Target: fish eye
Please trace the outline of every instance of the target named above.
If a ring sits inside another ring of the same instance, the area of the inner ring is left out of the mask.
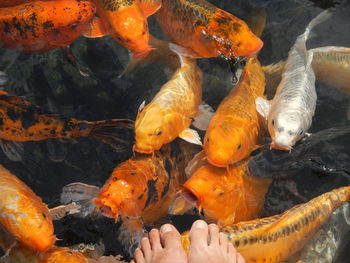
[[[237,151],[238,150],[241,148],[241,144],[240,143],[237,147]]]
[[[299,134],[300,135],[304,134],[303,133],[303,131],[302,128]]]
[[[291,137],[293,134],[294,133],[290,130],[289,129],[288,133]]]
[[[162,134],[162,131],[159,129],[158,128],[155,132],[156,135],[159,136]]]
[[[275,120],[273,118],[272,123],[273,127],[275,124]]]

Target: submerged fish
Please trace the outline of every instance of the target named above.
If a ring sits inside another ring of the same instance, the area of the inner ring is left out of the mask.
[[[213,222],[218,223],[222,226],[230,225],[237,222],[254,219],[258,217],[264,203],[264,198],[272,179],[264,178],[257,178],[251,175],[247,170],[248,161],[246,160],[239,164],[227,166],[229,168],[219,168],[208,164],[201,167],[184,183],[179,198],[183,199],[191,205],[198,208],[204,215],[207,219]],[[175,204],[171,209],[171,214],[178,210]]]
[[[289,258],[295,253],[304,247],[304,246],[313,235],[328,219],[332,212],[345,202],[350,202],[350,186],[328,192],[306,203],[294,207],[276,216],[238,223],[231,226],[223,227],[219,230],[226,234],[229,240],[236,248],[239,253],[243,256],[247,263],[259,263],[268,262],[272,263],[283,262]],[[182,235],[183,246],[188,250],[190,244],[188,233]]]
[[[290,151],[296,142],[303,137],[311,125],[313,116],[315,111],[317,95],[315,88],[315,76],[312,68],[313,52],[307,51],[306,46],[306,41],[312,28],[330,17],[329,11],[324,11],[311,21],[308,25],[304,33],[298,37],[294,45],[289,52],[282,79],[277,89],[276,94],[271,103],[262,98],[257,98],[256,102],[258,112],[267,119],[269,132],[272,139],[271,148],[275,148]]]
[[[79,37],[93,19],[96,9],[92,2],[85,0],[78,1],[74,0],[61,0],[59,1],[34,1],[14,6],[0,8],[0,46],[26,52],[41,52],[53,49],[59,47],[65,47],[71,44],[75,39]]]
[[[4,92],[0,96],[0,139],[17,142],[36,141],[50,139],[70,139],[80,137],[89,136],[108,144],[117,149],[123,141],[115,136],[116,128],[121,127],[132,128],[132,121],[124,119],[115,119],[92,122],[62,117],[51,114],[44,114],[40,108],[27,101],[22,97],[9,95]],[[11,142],[2,141],[1,145],[4,151],[10,157],[16,154],[15,143],[11,147]]]
[[[12,235],[20,242],[36,251],[45,251],[52,247],[55,241],[54,230],[53,225],[49,211],[46,205],[42,201],[29,187],[3,167],[0,165],[0,191],[1,195],[0,200],[0,226],[4,228],[8,233]]]
[[[27,247],[20,244],[18,244],[12,248],[8,255],[3,258],[4,262],[0,260],[0,262],[15,263],[64,263],[68,262],[71,263],[89,263],[88,259],[81,253],[65,247],[52,247],[47,251],[43,253],[38,253],[32,250]]]
[[[256,36],[251,31],[245,22],[226,12],[218,8],[204,0],[162,0],[162,6],[156,15],[156,19],[166,35],[168,36],[169,40],[179,46],[181,46],[176,48],[184,55],[200,58],[223,56],[229,61],[232,66],[236,63],[238,57],[251,57],[257,54],[263,46],[263,42]]]
[[[98,18],[96,17],[88,30],[83,34],[88,37],[101,37],[105,35],[109,35],[123,46],[130,50],[132,53],[133,57],[142,57],[147,55],[153,48],[149,45],[149,35],[147,17],[155,13],[160,8],[161,4],[161,0],[93,0],[97,7]]]
[[[243,71],[239,84],[231,90],[229,94],[220,104],[209,124],[204,140],[204,148],[208,161],[215,166],[223,167],[241,160],[245,158],[261,143],[263,127],[261,117],[256,110],[255,98],[264,96],[265,80],[263,71],[259,62],[256,58],[252,58],[248,62]]]
[[[167,211],[180,187],[187,180],[184,171],[186,164],[193,156],[198,147],[181,141],[176,141],[171,144],[166,145],[152,155],[144,155],[139,154],[118,165],[104,185],[97,196],[93,201],[101,213],[105,216],[116,219],[116,221],[121,220],[123,223],[119,230],[119,239],[131,255],[145,234],[143,229],[144,225],[152,225],[162,218],[167,215]],[[78,184],[79,191],[84,192],[82,184]],[[91,190],[88,186],[87,190],[88,196]],[[75,195],[71,188],[71,192]]]
[[[322,82],[330,86],[335,87],[344,92],[350,93],[350,48],[346,47],[330,46],[322,47],[312,49],[309,51],[314,53],[313,57],[312,66],[317,80]],[[281,79],[281,76],[286,63],[285,61],[281,61],[277,63],[263,67],[264,71],[266,75],[267,83],[269,94],[274,94],[277,86]]]
[[[198,134],[193,130],[189,129],[193,118],[199,114],[199,107],[202,100],[202,72],[196,64],[195,60],[190,58],[186,57],[180,55],[181,67],[175,72],[170,80],[163,86],[150,103],[140,110],[136,118],[135,125],[135,142],[134,149],[135,151],[148,154],[160,149],[163,145],[168,143],[179,137],[194,143],[200,144],[200,140]]]

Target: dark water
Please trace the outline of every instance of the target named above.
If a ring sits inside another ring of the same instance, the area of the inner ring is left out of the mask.
[[[113,118],[126,118],[135,119],[139,105],[145,100],[149,102],[160,88],[169,78],[169,70],[160,62],[141,67],[126,77],[118,78],[125,66],[129,56],[127,50],[117,44],[109,37],[90,39],[81,37],[72,44],[72,51],[80,67],[92,77],[85,78],[67,60],[59,49],[39,54],[26,54],[6,49],[0,49],[0,70],[7,73],[8,81],[5,85],[5,90],[14,95],[24,96],[47,111],[85,120],[99,120]],[[0,151],[1,164],[25,182],[51,207],[59,204],[59,197],[62,187],[68,183],[80,181],[89,184],[102,186],[114,168],[121,162],[132,156],[132,139],[124,152],[115,152],[108,146],[88,138],[84,138],[71,142],[55,142],[53,147],[48,146],[48,142],[24,142],[25,152],[22,162],[12,162]],[[212,3],[244,19],[248,18],[252,7],[263,6],[267,13],[267,24],[262,37],[265,46],[259,55],[262,64],[266,65],[285,59],[297,36],[303,32],[308,22],[325,8],[331,6],[333,1],[277,0],[265,0],[235,1],[213,0]],[[123,253],[116,240],[117,225],[111,220],[104,218],[94,218],[78,219],[70,216],[54,224],[57,236],[63,240],[58,245],[70,245],[82,242],[93,242],[104,241],[106,248],[106,255]],[[346,114],[349,104],[349,95],[317,82],[316,85],[318,96],[317,109],[311,132],[317,132],[328,128],[349,125]],[[337,10],[330,20],[317,27],[308,43],[308,48],[330,45],[346,46],[350,47],[350,34],[348,34],[350,25],[350,4],[345,0],[338,0]],[[204,73],[203,99],[215,108],[232,87],[228,65],[222,59],[203,59],[198,62]],[[188,229],[194,219],[194,216],[172,217],[173,222],[182,230]],[[63,161],[52,161],[49,155],[51,148],[66,154]],[[270,190],[276,199],[286,196],[277,181]],[[151,32],[158,37],[161,33],[151,17],[150,22]],[[300,180],[296,183],[306,185],[311,192],[313,180]],[[299,198],[287,198],[288,207],[301,202]],[[340,254],[349,249],[349,243],[342,244]],[[272,204],[267,206],[265,213],[273,211]],[[129,138],[131,134],[124,134],[124,138]],[[316,191],[311,195],[320,193]]]

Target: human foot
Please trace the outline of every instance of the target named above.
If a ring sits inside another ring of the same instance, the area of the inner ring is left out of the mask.
[[[219,233],[219,229],[216,225],[212,224],[208,226],[206,222],[202,220],[198,220],[193,223],[189,236],[190,240],[190,245],[188,255],[188,263],[201,263],[205,262],[212,263],[245,263],[245,261],[241,255],[237,252],[232,243],[228,242],[227,237],[223,233]]]
[[[182,246],[181,241],[181,236],[174,226],[166,224],[161,227],[159,231],[155,229],[152,229],[149,234],[149,238],[144,238],[141,242],[141,249],[139,248],[136,249],[134,255],[134,260],[130,261],[133,263],[187,263],[187,256]]]

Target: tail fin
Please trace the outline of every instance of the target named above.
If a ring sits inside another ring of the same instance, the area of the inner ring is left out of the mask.
[[[108,144],[114,148],[115,150],[119,151],[123,150],[122,144],[127,144],[130,142],[127,140],[123,140],[117,136],[121,134],[120,129],[133,129],[134,125],[134,121],[127,119],[112,119],[110,120],[106,120],[94,122],[91,123],[92,129],[89,135],[91,137],[104,143]],[[125,133],[122,134],[125,135]]]
[[[310,32],[314,27],[328,19],[332,14],[333,13],[328,10],[326,10],[322,12],[309,22],[309,23],[304,33],[304,34],[306,38],[307,39]]]

